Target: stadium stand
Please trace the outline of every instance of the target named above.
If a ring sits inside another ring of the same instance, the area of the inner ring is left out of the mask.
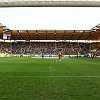
[[[57,55],[59,51],[62,51],[64,55],[71,56],[69,55],[73,55],[76,56],[78,52],[79,57],[80,56],[83,55],[85,56],[86,54],[87,56],[89,52],[90,54],[90,47],[91,45],[91,50],[96,50],[95,53],[95,54],[100,55],[100,43],[98,42],[93,43],[89,44],[91,43],[87,43],[79,42],[81,43],[73,42],[13,42],[9,43],[5,42],[1,42],[0,45],[0,53],[8,54],[17,55],[29,55],[27,56],[34,55],[38,55],[42,53],[43,51],[45,54],[46,55]]]
[[[9,55],[18,55],[32,56],[41,55],[42,51],[43,52],[48,56],[57,56],[58,52],[61,51],[64,55],[69,56],[86,56],[90,53],[92,52],[96,55],[100,56],[100,24],[97,25],[90,30],[11,30],[5,26],[4,27],[1,23],[0,26],[0,39],[4,41],[0,42],[0,52],[1,56],[3,54],[8,56]],[[92,42],[74,42],[74,40],[87,40]],[[30,40],[38,40],[38,42],[33,42]],[[46,42],[39,42],[42,40],[46,40]],[[12,42],[7,43],[6,40],[8,40]],[[65,40],[69,40],[71,42],[69,42]],[[25,40],[21,42],[20,40]],[[53,40],[51,43],[50,40]],[[60,41],[61,39],[62,41],[62,42]],[[18,40],[20,41],[15,41]],[[93,42],[96,41],[98,42]],[[55,39],[55,43],[54,41]],[[12,41],[13,40],[13,43]]]

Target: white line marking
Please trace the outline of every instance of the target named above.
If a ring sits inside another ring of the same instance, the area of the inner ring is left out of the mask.
[[[65,78],[63,77],[68,78],[79,78],[77,77],[81,78],[79,77],[88,78],[93,78],[100,77],[100,76],[0,76],[1,77],[6,77],[4,78],[9,77],[7,78],[13,77],[11,78],[15,77],[14,78],[20,77],[24,78],[23,77],[27,78],[31,77],[29,78],[34,77],[32,78],[37,77],[42,77],[47,78],[45,77],[50,78]]]

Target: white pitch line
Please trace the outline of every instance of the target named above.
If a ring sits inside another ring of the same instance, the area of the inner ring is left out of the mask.
[[[81,78],[79,77],[88,78],[93,78],[100,77],[100,76],[0,76],[0,77],[4,77],[7,78],[5,77],[12,78],[10,77],[14,78],[12,77],[16,78],[20,77],[25,78],[23,77],[27,78],[31,77],[29,78],[34,77],[32,78],[36,77],[38,78],[41,77],[47,78],[45,77],[50,78]]]

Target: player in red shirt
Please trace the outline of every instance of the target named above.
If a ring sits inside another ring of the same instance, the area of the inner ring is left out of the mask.
[[[58,54],[59,61],[61,61],[62,55],[60,51]]]
[[[91,54],[91,58],[93,61],[94,57],[94,54]]]

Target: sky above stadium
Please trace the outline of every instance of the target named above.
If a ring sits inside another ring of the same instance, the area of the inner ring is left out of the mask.
[[[12,30],[89,30],[100,23],[100,8],[98,7],[16,7],[12,7],[8,8],[9,7],[5,8],[0,8],[0,23],[1,23]]]

